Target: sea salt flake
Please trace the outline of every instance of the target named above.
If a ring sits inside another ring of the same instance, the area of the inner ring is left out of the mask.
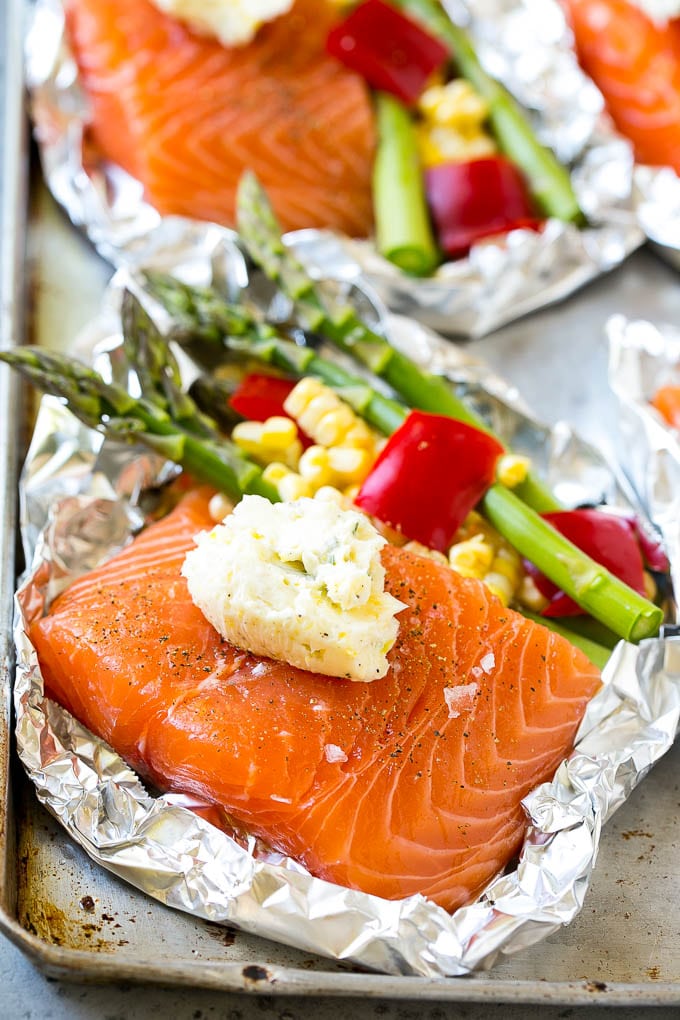
[[[483,671],[488,674],[492,671],[495,666],[495,657],[493,652],[488,652],[480,661],[480,665]]]
[[[338,745],[332,744],[326,744],[324,747],[324,751],[325,757],[328,763],[341,763],[346,762],[348,758],[344,751]]]
[[[267,667],[264,662],[260,662],[255,665],[252,669],[252,676],[258,677],[264,675],[267,671]]]
[[[471,710],[474,704],[474,700],[480,689],[478,684],[474,683],[470,683],[453,687],[446,687],[443,692],[445,701],[449,711],[449,718],[458,718],[462,712]]]

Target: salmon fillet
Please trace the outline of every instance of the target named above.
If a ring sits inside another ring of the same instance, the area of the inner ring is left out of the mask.
[[[145,0],[65,0],[68,34],[91,107],[91,139],[104,158],[118,164],[143,183],[147,199],[161,212],[233,225],[236,185],[245,168],[254,170],[266,188],[285,229],[326,226],[354,236],[365,236],[371,229],[371,178],[375,136],[369,93],[362,79],[325,53],[325,37],[339,15],[328,0],[297,0],[291,12],[264,26],[249,46],[225,49],[218,41],[198,36]]]
[[[31,630],[49,693],[161,789],[187,792],[224,807],[237,822],[306,865],[317,876],[392,899],[420,892],[450,910],[473,898],[518,850],[527,823],[519,801],[537,784],[550,778],[570,749],[587,701],[599,687],[599,674],[582,653],[559,636],[507,609],[479,582],[463,578],[431,560],[388,545],[383,552],[389,591],[406,604],[387,676],[368,684],[331,679],[239,651],[221,638],[191,601],[179,569],[197,531],[211,526],[205,490],[189,494],[170,516],[150,527],[110,562],[74,583]]]
[[[637,161],[647,164],[671,166],[680,174],[680,23],[656,24],[638,8],[624,0],[564,0],[574,33],[577,52],[581,65],[603,94],[608,110],[618,129],[633,142]]]

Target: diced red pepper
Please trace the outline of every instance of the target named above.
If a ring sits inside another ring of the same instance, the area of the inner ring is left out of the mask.
[[[503,450],[499,442],[487,433],[451,418],[419,411],[412,411],[398,430],[391,436],[361,488],[354,502],[366,512],[399,531],[406,537],[443,552],[449,548],[460,525],[494,481],[496,463]]]
[[[327,51],[343,63],[363,76],[372,88],[391,93],[407,104],[413,104],[418,99],[432,73],[442,65],[449,55],[445,46],[410,19],[383,0],[367,0],[353,10],[351,14],[330,32],[327,41]]]
[[[542,222],[536,215],[527,187],[519,170],[509,161],[500,155],[467,162],[443,164],[429,168],[425,173],[426,195],[441,249],[453,259],[466,254],[474,243],[488,236],[505,233],[518,228],[539,229]]]
[[[637,527],[629,518],[591,509],[549,512],[542,515],[553,527],[594,560],[604,566],[612,573],[642,595],[645,593],[643,556],[638,539]],[[549,605],[541,612],[546,618],[580,615],[584,612],[575,602],[545,577],[533,564],[527,563],[527,570],[541,593],[549,600]]]
[[[245,419],[254,421],[263,422],[274,416],[287,416],[283,405],[295,385],[295,381],[262,374],[253,373],[245,376],[229,400],[231,407]]]

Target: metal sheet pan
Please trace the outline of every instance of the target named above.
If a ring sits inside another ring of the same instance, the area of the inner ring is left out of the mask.
[[[587,907],[572,926],[486,974],[444,982],[366,974],[239,933],[213,927],[161,907],[93,866],[39,807],[9,750],[9,597],[13,586],[16,471],[22,438],[18,390],[4,372],[0,377],[0,498],[2,502],[2,552],[0,586],[2,594],[0,740],[0,928],[50,976],[91,981],[130,980],[274,994],[305,994],[458,1001],[680,1005],[680,936],[674,911],[668,911],[680,882],[678,788],[679,747],[669,754],[608,826]],[[29,234],[30,274],[23,274],[24,142],[21,115],[17,3],[0,1],[7,50],[2,193],[2,342],[8,343],[24,336],[19,281],[32,276],[34,340],[63,347],[95,307],[108,271],[63,222],[43,193],[36,194]],[[644,304],[655,287],[659,301],[675,303],[673,276],[643,257],[615,279],[587,291],[581,302],[544,314],[487,339],[480,353],[513,378],[546,418],[567,414],[595,440],[613,426],[613,404],[605,394],[605,357],[600,331],[607,311],[634,299],[633,314],[651,314]],[[15,807],[8,799],[12,782]]]

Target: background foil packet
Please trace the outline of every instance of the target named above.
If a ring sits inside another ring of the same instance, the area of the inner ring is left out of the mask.
[[[615,267],[645,240],[636,215],[637,202],[644,200],[646,221],[663,223],[667,212],[658,208],[656,173],[635,185],[631,145],[616,135],[603,112],[602,96],[579,68],[570,45],[570,34],[557,0],[476,0],[475,4],[445,0],[456,21],[470,21],[483,63],[526,105],[539,138],[570,165],[578,199],[591,224],[585,230],[551,219],[540,233],[520,229],[504,237],[477,243],[467,258],[444,264],[430,279],[410,278],[378,255],[372,243],[355,241],[325,231],[303,230],[286,237],[303,261],[320,276],[354,280],[361,273],[394,311],[414,317],[446,334],[477,338],[522,315],[563,298],[593,278]],[[116,265],[144,264],[151,236],[162,219],[144,199],[142,187],[119,168],[85,155],[83,142],[88,119],[88,103],[80,88],[77,69],[65,39],[62,0],[36,0],[33,22],[27,40],[27,77],[32,96],[32,109],[45,177],[51,190],[76,225],[84,228],[99,251]]]
[[[679,592],[680,578],[680,433],[672,428],[650,404],[650,400],[661,386],[671,383],[680,384],[680,331],[669,325],[658,326],[646,321],[630,321],[618,314],[609,320],[606,327],[610,350],[609,373],[610,384],[618,399],[621,411],[619,419],[627,461],[626,467],[650,517],[661,532],[671,560],[672,576],[675,590]]]
[[[597,853],[601,826],[674,740],[680,714],[680,637],[668,636],[635,647],[621,642],[607,667],[604,688],[588,707],[573,755],[559,769],[553,781],[536,789],[525,801],[530,823],[517,867],[493,881],[477,901],[451,914],[419,896],[392,902],[315,879],[300,866],[241,835],[233,839],[172,796],[151,797],[121,758],[45,697],[37,657],[25,632],[72,579],[118,550],[144,521],[139,497],[146,485],[161,480],[168,466],[143,451],[106,442],[78,423],[56,399],[43,399],[21,486],[22,528],[29,571],[17,595],[17,675],[15,693],[18,750],[40,799],[95,861],[167,905],[310,951],[392,974],[451,977],[490,967],[498,956],[524,949],[570,921],[581,908]],[[382,322],[393,341],[420,361],[446,373],[515,449],[529,453],[554,481],[562,498],[573,503],[603,500],[630,511],[626,493],[598,452],[562,425],[550,431],[528,416],[518,394],[479,362],[413,322],[389,315]],[[244,265],[227,232],[221,246],[212,227],[212,243],[198,242],[192,229],[184,249],[175,249],[177,275],[207,281],[239,277]],[[87,330],[82,345],[102,368],[119,339],[115,312],[123,286],[140,284],[122,269],[111,284],[102,316]],[[261,280],[247,283],[247,297],[262,302]]]

